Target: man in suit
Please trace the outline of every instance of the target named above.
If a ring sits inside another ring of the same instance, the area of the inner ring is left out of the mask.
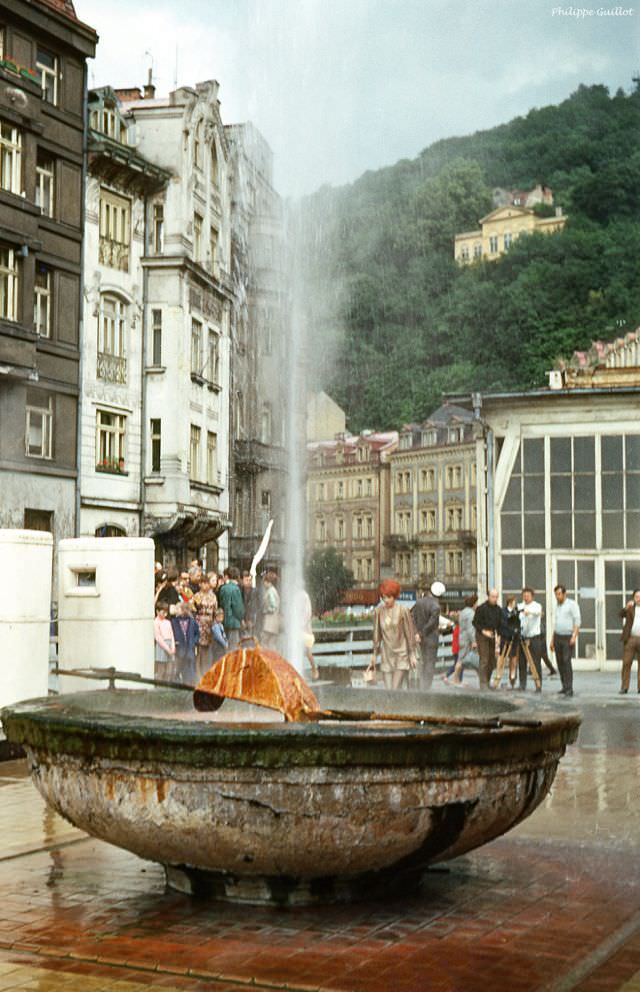
[[[638,693],[640,693],[640,588],[633,591],[632,598],[621,612],[620,615],[624,622],[622,634],[623,648],[622,676],[620,694],[626,694],[629,688],[631,671],[634,656],[637,660],[638,674]]]
[[[412,617],[417,633],[417,637],[420,647],[421,659],[418,669],[419,690],[424,691],[430,691],[434,677],[437,658],[441,608],[440,599],[447,590],[442,582],[434,581],[430,588],[430,594],[420,597],[412,609]]]
[[[196,685],[196,648],[199,642],[199,627],[192,615],[188,604],[182,601],[177,607],[177,615],[173,617],[171,621],[174,635],[176,653],[175,658],[178,680],[188,685]]]

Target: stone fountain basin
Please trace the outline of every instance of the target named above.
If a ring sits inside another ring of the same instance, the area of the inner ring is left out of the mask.
[[[500,695],[439,695],[328,687],[318,691],[322,707],[440,716],[507,717],[515,724],[497,729],[448,727],[407,723],[283,723],[278,714],[228,700],[216,714],[196,714],[190,694],[177,690],[103,690],[25,701],[2,711],[6,737],[24,746],[35,784],[46,801],[67,820],[88,833],[165,866],[170,886],[246,902],[300,903],[346,899],[400,882],[403,890],[431,864],[456,857],[499,836],[533,812],[547,794],[566,746],[577,738],[580,715],[539,701],[519,705]]]

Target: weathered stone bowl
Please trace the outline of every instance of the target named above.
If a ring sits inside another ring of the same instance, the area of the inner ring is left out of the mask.
[[[247,902],[299,903],[349,899],[399,883],[404,891],[430,864],[453,858],[499,836],[530,814],[547,794],[566,745],[576,739],[581,718],[574,712],[536,702],[520,706],[500,695],[442,695],[329,688],[319,692],[322,706],[404,714],[510,718],[510,725],[493,729],[408,723],[283,723],[275,714],[229,701],[215,714],[196,714],[189,694],[178,690],[105,690],[27,701],[3,710],[2,721],[8,739],[25,747],[35,784],[47,802],[73,824],[91,834],[165,866],[169,884],[182,890]]]

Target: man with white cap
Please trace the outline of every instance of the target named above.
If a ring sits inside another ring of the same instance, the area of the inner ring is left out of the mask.
[[[446,591],[445,585],[439,581],[434,581],[430,588],[430,595],[426,595],[419,598],[412,610],[413,621],[417,632],[421,653],[421,661],[418,668],[419,687],[421,691],[429,691],[432,686],[437,658],[441,607],[440,599]]]

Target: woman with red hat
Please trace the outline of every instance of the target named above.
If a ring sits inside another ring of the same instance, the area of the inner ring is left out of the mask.
[[[383,603],[376,608],[374,615],[373,643],[374,647],[368,671],[375,673],[377,659],[380,655],[380,665],[386,689],[398,689],[407,685],[408,671],[416,668],[416,635],[409,611],[397,601],[401,591],[400,584],[393,580],[385,580],[379,588]]]

